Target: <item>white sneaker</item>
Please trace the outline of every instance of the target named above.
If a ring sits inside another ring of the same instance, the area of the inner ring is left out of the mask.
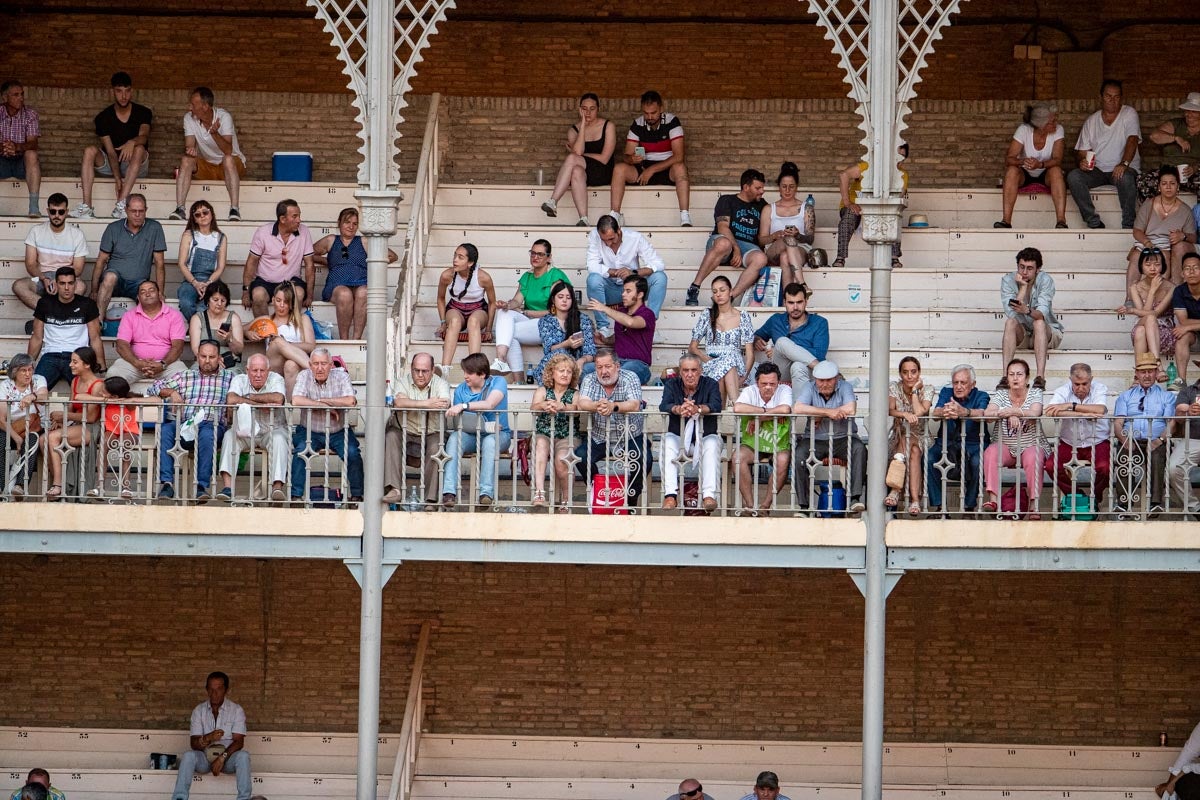
[[[126,202],[122,200],[117,202],[114,208],[111,216],[115,219],[126,219]]]
[[[86,203],[80,202],[69,214],[70,217],[75,218],[94,218],[95,215],[92,207]]]
[[[690,216],[690,212],[687,210],[681,210],[680,212],[681,226],[688,227],[692,227],[693,225],[692,220]]]
[[[504,375],[510,374],[512,371],[510,366],[506,361],[496,357],[490,365],[490,371],[497,374]]]
[[[556,202],[551,198],[541,204],[541,210],[548,216],[553,218],[557,216],[556,206]]]
[[[623,225],[624,223],[623,217],[621,213],[615,210],[609,210],[608,215],[612,217],[617,221],[618,225]]]

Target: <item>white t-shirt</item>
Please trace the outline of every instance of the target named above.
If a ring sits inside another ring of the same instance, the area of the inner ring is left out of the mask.
[[[1110,435],[1111,422],[1106,418],[1093,419],[1067,417],[1061,419],[1059,427],[1059,440],[1073,447],[1081,448],[1094,446],[1103,441],[1107,441]],[[1069,382],[1057,388],[1047,405],[1078,403],[1082,405],[1102,405],[1107,407],[1108,390],[1105,385],[1093,379],[1087,399],[1081,400],[1073,393],[1073,385]]]
[[[220,728],[224,733],[223,737],[216,742],[227,747],[231,745],[235,734],[245,735],[247,730],[245,713],[241,706],[227,698],[223,701],[215,720],[212,713],[210,704],[207,700],[198,705],[192,712],[189,732],[191,736],[202,736]]]
[[[1089,116],[1082,127],[1075,147],[1077,151],[1096,151],[1096,168],[1104,172],[1110,172],[1122,161],[1127,138],[1134,135],[1139,143],[1141,139],[1139,116],[1135,109],[1127,105],[1122,107],[1112,125],[1104,125],[1102,111],[1098,111]],[[1140,171],[1141,163],[1140,154],[1136,149],[1129,165],[1132,169]]]
[[[1018,127],[1013,136],[1014,140],[1022,143],[1021,159],[1032,158],[1041,161],[1049,160],[1052,156],[1055,143],[1065,138],[1064,128],[1058,124],[1055,130],[1048,136],[1043,147],[1039,149],[1034,144],[1035,129],[1029,124],[1023,123]],[[1036,177],[1045,172],[1044,168],[1025,170],[1032,176]]]
[[[184,116],[184,131],[185,137],[190,136],[195,137],[197,151],[200,157],[211,164],[220,164],[224,158],[224,154],[214,141],[213,136],[209,131],[189,110]],[[213,108],[214,120],[217,124],[217,130],[223,136],[227,137],[231,136],[232,154],[245,164],[245,158],[239,147],[238,141],[231,115],[225,110],[221,108]]]
[[[25,240],[25,245],[34,247],[37,251],[37,259],[40,270],[52,278],[58,267],[72,267],[75,257],[87,257],[88,253],[87,242],[83,231],[73,223],[66,224],[61,232],[55,232],[48,221],[31,228]]]
[[[752,383],[741,391],[735,402],[751,405],[761,408],[772,408],[782,405],[786,405],[790,407],[793,403],[793,395],[791,387],[785,384],[780,384],[776,389],[769,402],[763,400],[756,383]]]

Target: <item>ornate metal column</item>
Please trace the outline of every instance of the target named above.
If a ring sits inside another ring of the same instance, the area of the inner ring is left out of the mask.
[[[850,96],[857,101],[868,165],[857,202],[863,207],[862,234],[872,248],[870,314],[870,397],[868,473],[867,487],[883,488],[888,463],[887,420],[890,341],[891,285],[891,246],[899,237],[903,182],[897,166],[899,145],[920,71],[949,18],[958,8],[961,0],[807,0],[810,11],[817,15],[845,72]],[[881,491],[868,491],[866,519],[862,799],[882,800],[883,774],[885,643],[886,597],[890,589],[886,573],[885,513]]]
[[[400,199],[396,140],[411,81],[424,49],[455,0],[307,0],[331,36],[350,79],[349,88],[354,92],[363,160],[359,169],[360,230],[366,239],[368,257],[367,340],[367,400],[364,410],[366,432],[362,553],[357,800],[372,800],[376,797],[382,602],[382,503],[384,447],[387,328],[387,242],[396,231],[397,206]]]

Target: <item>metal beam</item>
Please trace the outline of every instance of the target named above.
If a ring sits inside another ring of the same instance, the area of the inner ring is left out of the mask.
[[[360,536],[295,536],[263,534],[85,532],[7,531],[0,531],[0,552],[58,555],[181,556],[252,558],[334,559],[357,558],[361,552]]]
[[[1200,549],[1181,550],[1177,549],[1107,549],[1103,550],[1055,548],[889,548],[888,568],[906,570],[1053,571],[1172,572],[1200,572]]]
[[[362,558],[357,559],[346,559],[343,562],[361,588],[362,587],[364,576],[363,567],[364,563]],[[381,578],[382,586],[386,586],[387,583],[393,575],[401,562],[390,562],[384,561],[381,565]]]

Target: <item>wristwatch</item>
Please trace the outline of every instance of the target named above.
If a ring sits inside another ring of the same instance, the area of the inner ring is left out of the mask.
[[[1121,163],[1122,166],[1129,167],[1131,162],[1128,160],[1122,160]]]
[[[250,290],[250,286],[245,284],[243,284],[242,288],[243,292],[249,292]]]

